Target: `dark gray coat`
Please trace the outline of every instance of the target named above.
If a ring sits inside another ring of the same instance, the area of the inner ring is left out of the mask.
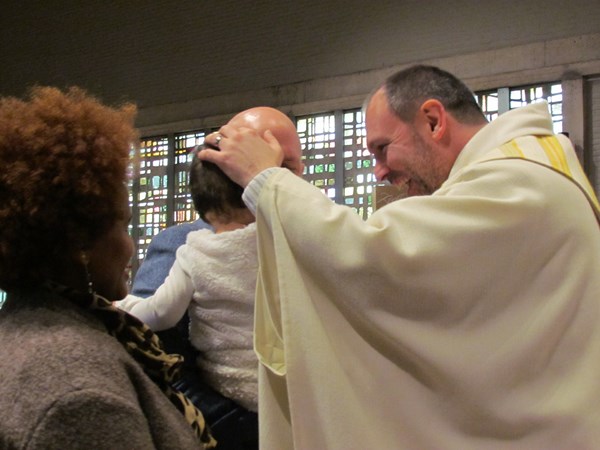
[[[116,339],[108,334],[102,323],[88,312],[53,294],[38,291],[25,294],[10,294],[0,314],[0,449],[141,449],[197,449],[202,447],[181,414]]]

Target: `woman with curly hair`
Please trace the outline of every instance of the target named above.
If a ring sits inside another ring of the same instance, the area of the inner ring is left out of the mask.
[[[83,448],[106,449],[196,448],[215,446],[206,428],[202,415],[181,393],[171,387],[181,362],[181,356],[165,354],[155,334],[137,319],[112,306],[111,301],[127,296],[127,266],[134,249],[127,231],[130,215],[126,182],[130,150],[137,137],[133,125],[135,106],[126,105],[118,109],[107,107],[77,87],[64,91],[53,88],[33,88],[27,101],[11,98],[0,99],[0,288],[8,293],[0,314],[0,448]]]

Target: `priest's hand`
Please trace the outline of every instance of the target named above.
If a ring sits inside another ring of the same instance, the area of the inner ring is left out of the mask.
[[[234,128],[225,124],[219,131],[208,136],[205,141],[207,148],[198,152],[198,156],[201,160],[211,162],[219,166],[227,176],[242,187],[246,187],[249,182],[263,170],[272,167],[280,167],[284,158],[284,153],[276,138],[267,130],[262,137],[255,130],[248,128]]]

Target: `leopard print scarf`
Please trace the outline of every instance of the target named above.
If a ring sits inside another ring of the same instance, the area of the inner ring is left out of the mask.
[[[162,345],[157,335],[145,324],[133,316],[112,305],[110,301],[94,293],[83,293],[53,282],[46,282],[45,287],[50,290],[57,293],[78,305],[90,311],[103,322],[108,332],[118,340],[132,357],[141,365],[145,372],[159,387],[184,416],[205,448],[214,448],[216,443],[202,414],[185,395],[174,388],[173,383],[179,376],[180,368],[183,362],[183,356],[175,354],[168,354],[162,349]]]

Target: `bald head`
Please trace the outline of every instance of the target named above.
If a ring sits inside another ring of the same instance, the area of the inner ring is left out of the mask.
[[[236,114],[228,123],[228,125],[238,128],[244,127],[253,129],[258,132],[260,136],[264,135],[265,131],[270,130],[281,146],[284,153],[284,159],[282,166],[287,168],[298,176],[302,175],[304,165],[301,160],[301,147],[294,123],[282,112],[274,108],[261,106],[248,109]]]

